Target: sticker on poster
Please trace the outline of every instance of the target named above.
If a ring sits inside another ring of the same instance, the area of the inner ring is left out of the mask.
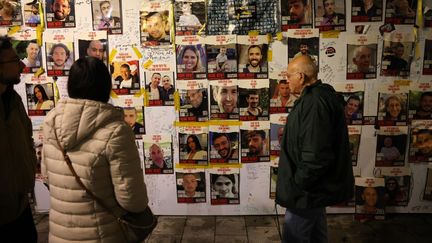
[[[402,24],[411,25],[415,24],[416,16],[417,4],[418,0],[387,0],[386,3],[385,19],[385,23],[388,23],[400,25]]]
[[[270,121],[251,121],[249,122],[243,122],[240,127],[241,141],[241,163],[270,162],[270,140],[269,136],[270,130]]]
[[[170,72],[145,72],[145,76],[146,90],[148,92],[148,96],[147,96],[149,100],[148,105],[151,106],[170,106],[174,105],[174,94],[175,90],[174,83],[174,73]]]
[[[407,146],[408,130],[408,126],[385,126],[387,127],[382,127],[377,131],[377,135],[376,158],[375,165],[376,167],[397,166],[404,166],[405,160],[405,153]]]
[[[22,71],[22,73],[34,73],[38,71],[42,64],[42,59],[41,48],[38,44],[36,38],[36,31],[29,29],[21,30],[9,36],[11,39],[12,46],[22,63],[25,64],[25,68]]]
[[[199,0],[178,0],[180,1],[175,1],[174,6],[175,27],[176,31],[176,36],[189,35],[196,35],[205,23],[206,15],[206,6],[205,1]]]
[[[336,83],[333,85],[338,94],[343,95],[344,103],[344,111],[346,123],[348,125],[362,125],[363,120],[364,102],[365,95],[364,94],[364,83]]]
[[[355,178],[355,191],[356,201],[355,210],[355,214],[354,218],[361,221],[372,220],[384,220],[385,218],[384,203],[385,205],[385,197],[384,178]]]
[[[408,116],[409,120],[432,120],[432,85],[430,79],[426,78],[426,79],[416,83],[412,83],[409,93],[409,111]]]
[[[236,40],[236,36],[232,35],[221,35],[217,36],[206,36],[207,60],[207,68],[208,72],[207,77],[209,79],[228,79],[237,78],[237,55]]]
[[[409,157],[408,161],[411,163],[432,162],[432,120],[413,120],[411,124],[410,137]]]
[[[325,0],[321,1],[315,1],[315,27],[320,29],[320,31],[324,31],[335,30],[345,31],[346,25],[345,5],[345,1],[339,0]]]
[[[385,181],[385,206],[407,206],[408,204],[411,185],[411,173],[409,168],[403,167],[396,167],[392,168],[380,168],[381,172],[381,176],[383,176]]]
[[[178,128],[179,150],[180,157],[179,164],[202,165],[208,165],[208,127],[196,126],[183,126]]]
[[[177,199],[177,203],[206,203],[206,182],[205,173],[204,169],[192,168],[187,168],[185,169],[176,169],[176,179]]]
[[[352,166],[357,166],[359,150],[359,148],[361,137],[362,126],[356,126],[350,125],[352,126],[348,126],[349,142],[349,147],[351,156]]]
[[[362,0],[352,0],[351,15],[351,21],[352,23],[357,22],[381,22],[383,17],[383,0],[372,0],[368,1]]]
[[[35,27],[39,24],[41,23],[41,17],[39,11],[39,5],[42,4],[38,1],[30,0],[26,0],[24,4],[24,22],[26,26],[31,27]]]
[[[268,43],[267,36],[263,35],[256,36],[237,36],[238,46],[238,53],[239,57],[238,66],[238,78],[243,79],[264,79],[268,78]]]
[[[396,85],[384,85],[379,88],[378,99],[378,113],[377,115],[378,125],[383,126],[390,126],[399,125],[403,126],[406,125],[407,117],[407,113],[408,91],[408,87],[401,86],[394,84]]]
[[[294,58],[305,55],[309,56],[314,62],[318,67],[319,63],[319,29],[289,29],[287,33],[288,37],[288,62],[291,62]]]
[[[28,112],[28,116],[43,116],[47,114],[50,110],[54,108],[55,104],[54,99],[54,87],[53,83],[47,82],[44,76],[35,80],[30,83],[26,82],[26,92]]]
[[[88,32],[79,32],[76,36],[75,44],[79,45],[76,48],[78,53],[74,53],[78,56],[78,58],[90,56],[90,57],[94,57],[104,62],[108,67],[108,47],[107,32],[103,31],[92,31]]]
[[[165,1],[143,1],[142,6],[139,13],[140,15],[140,38],[142,46],[152,46],[169,45],[171,41],[171,30],[172,22],[171,1],[163,0]]]
[[[207,171],[209,171],[210,181],[211,205],[223,205],[240,204],[240,173],[239,169],[229,168],[220,168],[218,169],[211,169]]]
[[[239,96],[240,118],[241,121],[254,121],[252,120],[269,121],[269,84],[268,80],[256,80],[245,80],[239,81]]]
[[[273,156],[279,156],[280,152],[283,135],[284,130],[287,119],[288,114],[271,114],[270,117],[270,155]]]
[[[347,73],[346,75],[347,79],[375,79],[377,76],[377,54],[378,42],[377,35],[353,35],[348,37],[347,44]]]
[[[120,0],[93,0],[91,2],[92,12],[93,26],[93,30],[97,31],[98,30],[105,30],[109,34],[122,34],[122,26],[123,28],[122,19],[122,8]]]
[[[172,174],[174,170],[173,169],[172,139],[170,134],[148,134],[144,135],[143,134],[144,154],[145,174]]]
[[[281,0],[281,11],[282,31],[287,31],[285,30],[289,29],[312,28],[312,21],[313,15],[312,11],[313,3],[311,0]]]
[[[207,64],[206,49],[203,38],[198,36],[182,36],[176,38],[176,48],[177,70],[177,79],[206,79],[206,66]]]
[[[270,79],[270,114],[283,113],[289,113],[299,95],[291,92],[287,80],[284,80]]]
[[[239,120],[238,95],[238,91],[237,80],[215,80],[210,82],[210,93],[211,97],[210,102],[210,120]]]
[[[1,7],[0,12],[1,10],[0,17],[0,27],[14,26],[18,26],[22,25],[22,21],[21,6],[21,1],[15,0],[3,0],[1,3]]]
[[[75,0],[47,0],[45,6],[45,12],[46,18],[47,28],[72,28],[76,27],[75,16]]]
[[[208,98],[207,81],[201,80],[189,80],[185,81],[177,81],[177,88],[180,96],[180,100],[179,121],[208,121],[209,117],[208,104]]]
[[[223,164],[239,164],[239,126],[221,125],[210,125],[209,128],[210,154],[210,164],[216,164],[218,165]]]
[[[68,76],[70,68],[75,60],[74,55],[74,50],[73,33],[56,34],[49,32],[44,32],[46,58],[47,76]]]
[[[412,53],[415,45],[414,40],[414,35],[410,32],[394,31],[390,33],[384,33],[384,36],[381,67],[381,75],[386,76],[400,76],[405,77],[410,75],[410,68],[413,57]]]

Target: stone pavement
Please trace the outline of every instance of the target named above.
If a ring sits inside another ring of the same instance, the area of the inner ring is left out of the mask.
[[[158,225],[146,243],[205,243],[209,242],[220,243],[265,243],[280,242],[275,217],[273,216],[160,216]],[[329,243],[423,243],[432,243],[432,214],[391,214],[386,215],[387,219],[383,221],[372,221],[361,223],[353,220],[353,215],[328,215],[328,223]],[[39,236],[39,242],[47,242],[48,232],[48,215],[35,214],[35,219]],[[283,221],[283,217],[279,217],[280,225]]]

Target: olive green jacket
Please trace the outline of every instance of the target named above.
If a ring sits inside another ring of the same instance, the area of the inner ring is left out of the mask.
[[[289,115],[285,128],[281,146],[276,193],[276,202],[280,205],[287,208],[317,208],[336,204],[352,197],[354,188],[354,179],[352,169],[347,128],[344,116],[343,107],[333,88],[327,84],[323,84],[320,80],[315,83],[306,87],[295,103],[293,108]]]

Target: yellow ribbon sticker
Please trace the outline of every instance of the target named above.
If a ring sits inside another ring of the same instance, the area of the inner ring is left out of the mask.
[[[118,49],[113,49],[110,54],[109,57],[109,63],[112,63],[113,60],[118,51],[116,50]]]

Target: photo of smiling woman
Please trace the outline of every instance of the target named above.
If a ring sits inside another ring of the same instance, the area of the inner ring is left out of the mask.
[[[196,45],[177,45],[177,78],[182,79],[205,78],[206,76],[206,60],[205,47],[200,44]]]

